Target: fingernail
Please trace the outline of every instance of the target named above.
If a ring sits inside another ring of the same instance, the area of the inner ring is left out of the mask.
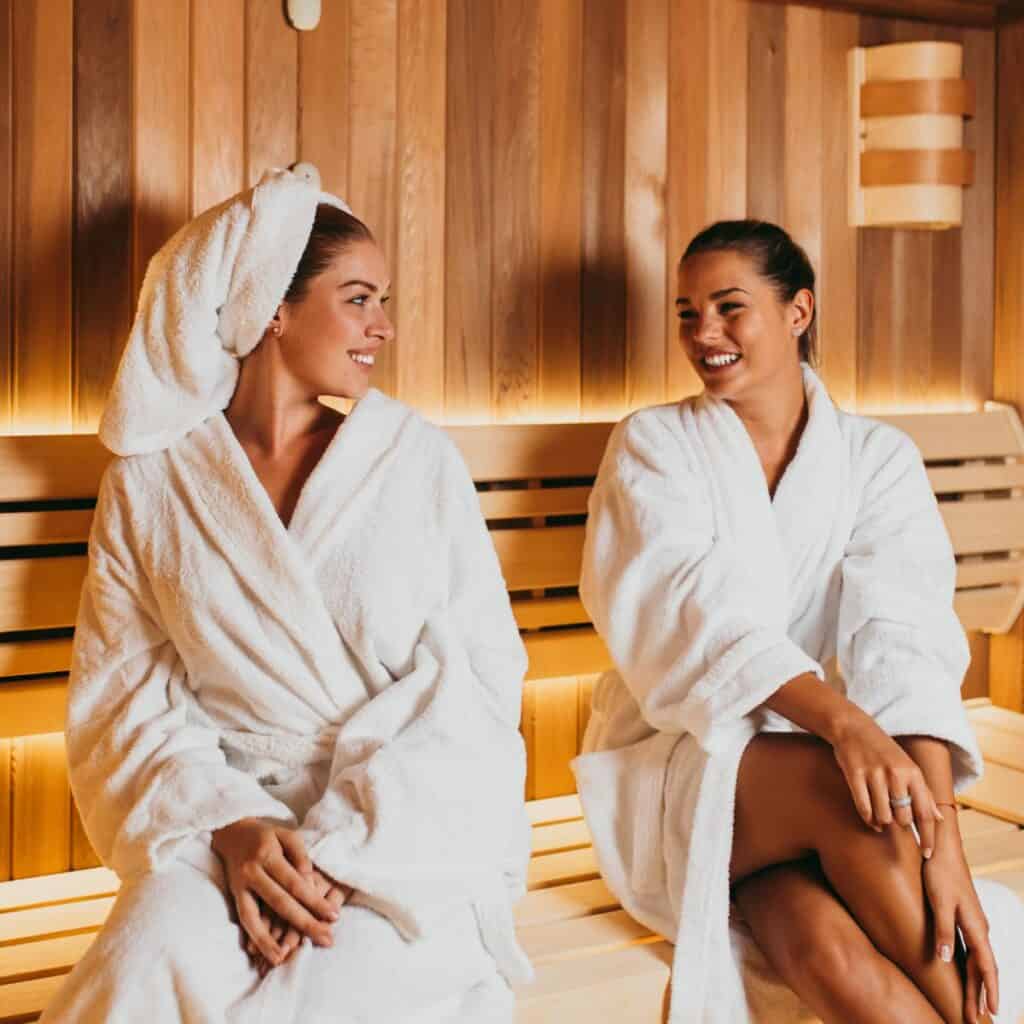
[[[927,860],[931,858],[933,852],[931,848],[927,847],[922,850],[923,857]]]
[[[982,988],[979,995],[979,1012],[982,1016],[987,1015],[986,995],[984,988]]]
[[[943,821],[945,820],[943,815],[937,806],[935,808],[935,815],[938,820]]]
[[[953,954],[952,946],[948,944],[942,944],[939,949],[939,956],[942,961],[947,963],[952,962]]]

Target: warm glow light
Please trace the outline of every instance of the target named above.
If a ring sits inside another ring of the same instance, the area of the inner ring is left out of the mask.
[[[854,411],[858,414],[868,416],[884,416],[953,413],[975,413],[981,411],[983,405],[979,401],[959,397],[938,400],[904,401],[899,400],[875,403],[867,402],[862,404],[858,403]]]

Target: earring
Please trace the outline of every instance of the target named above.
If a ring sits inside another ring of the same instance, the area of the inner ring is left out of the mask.
[[[279,338],[282,332],[280,324],[274,324],[272,329],[275,336]]]

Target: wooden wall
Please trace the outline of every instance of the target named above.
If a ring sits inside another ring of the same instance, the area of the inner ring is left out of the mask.
[[[149,255],[189,216],[257,179],[263,168],[305,158],[319,164],[326,186],[343,194],[379,234],[394,268],[398,342],[378,365],[378,385],[448,422],[619,416],[631,407],[684,394],[695,382],[677,347],[671,306],[675,261],[690,236],[713,218],[751,215],[781,220],[806,246],[820,268],[824,374],[840,402],[865,409],[975,402],[991,393],[994,33],[741,0],[331,0],[316,32],[296,33],[268,0],[38,0],[30,4],[1,0],[0,53],[5,71],[0,111],[0,306],[0,430],[94,430]],[[938,234],[849,229],[846,225],[845,58],[853,44],[936,37],[962,40],[980,104],[967,135],[978,156],[977,183],[968,191],[964,229]]]
[[[0,0],[0,433],[94,430],[149,256],[191,215],[257,179],[264,167],[309,159],[374,229],[392,261],[398,341],[378,362],[377,385],[447,422],[613,418],[636,406],[681,396],[695,384],[677,347],[672,309],[675,263],[689,236],[713,219],[748,215],[778,219],[806,246],[819,269],[823,372],[838,402],[865,411],[970,406],[993,394],[995,33],[744,0],[327,0],[318,30],[296,34],[269,0]],[[937,234],[851,229],[846,225],[846,52],[849,46],[912,38],[961,39],[979,103],[966,135],[977,156],[977,181],[966,195],[964,229]],[[0,742],[0,827],[0,878],[91,864],[62,775],[60,736]],[[571,785],[564,764],[586,719],[578,681],[552,681],[526,696],[527,729],[551,694],[567,709],[556,735],[532,735],[554,768],[534,767],[531,795],[547,795]],[[989,644],[976,638],[971,693],[986,686]],[[1021,331],[1007,299],[1002,366]],[[1006,369],[1007,395],[1021,402],[1020,373]]]

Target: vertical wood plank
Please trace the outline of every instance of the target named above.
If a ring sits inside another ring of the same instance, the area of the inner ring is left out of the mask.
[[[498,421],[529,419],[538,407],[539,311],[539,144],[540,0],[495,0],[495,33],[494,180],[501,188],[494,191],[492,290],[493,407]]]
[[[398,238],[394,258],[397,304],[396,394],[431,418],[440,419],[444,408],[444,360],[445,330],[444,291],[442,278],[445,256],[445,144],[446,18],[445,0],[400,0],[399,86]]]
[[[540,799],[575,792],[575,782],[569,764],[577,751],[578,725],[578,681],[576,676],[530,681],[524,691],[522,728],[527,752],[527,799]]]
[[[666,184],[668,172],[667,131],[667,105],[669,44],[669,6],[667,0],[634,0],[627,7],[625,70],[626,89],[625,106],[624,236],[627,289],[625,341],[627,363],[625,405],[629,410],[665,400],[667,343],[665,311],[669,304],[664,269],[666,240],[665,223]]]
[[[961,690],[962,699],[966,700],[971,698],[988,696],[989,663],[989,638],[978,630],[966,633],[971,653],[971,660]]]
[[[584,0],[583,119],[582,328],[581,353],[581,406],[585,419],[618,418],[625,405],[626,266],[625,261],[625,64],[626,6],[623,0]]]
[[[192,4],[192,131],[191,164],[192,187],[191,212],[196,215],[240,191],[246,184],[245,162],[246,122],[245,98],[246,82],[245,44],[246,0],[205,0]]]
[[[858,323],[858,230],[848,224],[846,197],[848,170],[846,133],[840,130],[850,116],[847,84],[847,52],[858,44],[859,28],[857,15],[829,12],[825,16],[822,50],[822,134],[823,138],[822,253],[818,271],[818,342],[821,374],[834,401],[851,412],[857,407]]]
[[[319,171],[323,189],[345,198],[348,190],[349,160],[348,146],[350,129],[349,63],[350,5],[348,0],[337,0],[322,5],[320,23],[315,31],[299,33],[299,159],[314,163]]]
[[[0,0],[0,431],[6,432],[10,429],[12,392],[13,279],[13,158],[13,75],[14,63],[13,40],[13,0]]]
[[[547,0],[541,5],[540,162],[540,219],[539,404],[546,418],[577,419],[580,409],[580,345],[581,341],[580,264],[582,237],[582,132],[583,0]]]
[[[73,15],[72,0],[41,0],[14,5],[14,137],[14,243],[13,288],[14,292],[13,427],[20,432],[52,432],[71,428],[71,239],[72,205]]]
[[[781,191],[783,195],[783,226],[805,250],[815,269],[822,264],[822,214],[824,194],[824,131],[815,130],[814,126],[823,125],[822,101],[823,81],[822,54],[825,24],[823,11],[790,5],[786,8],[785,107],[785,149]]]
[[[445,418],[449,422],[489,422],[492,418],[491,396],[492,356],[491,343],[494,191],[493,130],[495,37],[493,4],[466,0],[448,0],[448,43],[445,294],[446,314]]]
[[[577,751],[581,750],[585,733],[591,716],[593,691],[600,675],[591,675],[578,678],[578,718]]]
[[[73,424],[77,432],[95,431],[132,317],[132,183],[131,60],[132,0],[77,0],[75,10],[75,197],[73,288],[74,329]]]
[[[162,0],[135,0],[134,35],[134,190],[135,202],[133,295],[137,294],[150,258],[178,227],[189,218],[189,179],[189,5],[166,3]]]
[[[396,163],[397,127],[397,59],[399,43],[398,0],[361,0],[350,7],[349,71],[349,92],[352,115],[349,120],[349,202],[355,214],[369,226],[393,269],[397,254]],[[394,393],[396,378],[396,354],[394,346],[385,345],[378,354],[373,376],[374,386],[388,393]]]
[[[269,3],[264,0],[247,0],[245,16],[245,72],[246,180],[248,185],[255,185],[267,169],[287,167],[297,161],[298,79],[298,32],[289,25],[281,3]]]
[[[12,787],[11,768],[12,740],[0,740],[0,882],[11,879],[12,839]]]
[[[1024,21],[1019,20],[999,27],[997,41],[997,78],[996,225],[996,265],[994,337],[994,398],[1016,405],[1018,411],[1024,410],[1024,310],[1024,248],[1020,245],[1024,232],[1024,78],[1019,74],[1024,62]],[[1006,636],[994,636],[991,641],[990,693],[994,702],[1017,711],[1024,711],[1024,615]]]
[[[78,870],[96,867],[101,865],[100,859],[91,845],[85,832],[79,812],[72,799],[70,811],[71,815],[70,832],[70,870]]]
[[[744,218],[747,210],[747,175],[748,141],[746,136],[748,91],[749,87],[748,51],[750,0],[715,0],[710,10],[708,41],[709,76],[707,84],[708,130],[706,141],[708,191],[706,215],[708,220]]]
[[[70,791],[68,782],[64,738],[61,733],[14,739],[12,765],[13,787],[13,833],[12,878],[20,878],[66,871],[70,866]]]
[[[786,34],[788,8],[778,3],[751,3],[749,31],[749,88],[747,134],[748,144],[747,189],[748,195],[747,214],[751,217],[783,225],[785,192],[778,184],[785,181],[786,129],[786,93],[787,71],[790,58]]]
[[[965,122],[964,146],[975,153],[975,184],[963,191],[963,228],[961,232],[960,287],[962,368],[961,393],[966,402],[979,403],[990,396],[992,391],[995,294],[995,162],[996,38],[992,31],[966,30],[961,34],[964,53],[964,76],[974,84],[976,97],[975,116]]]

